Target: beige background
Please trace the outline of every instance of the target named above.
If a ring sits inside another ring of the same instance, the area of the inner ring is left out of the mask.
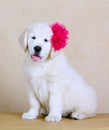
[[[96,90],[98,97],[98,113],[105,113],[109,112],[109,0],[0,0],[0,76],[0,111],[24,111],[28,109],[28,102],[26,93],[25,88],[25,82],[21,70],[21,66],[23,58],[24,52],[20,47],[18,42],[18,38],[20,34],[28,24],[41,21],[45,21],[50,24],[58,21],[66,25],[70,32],[70,37],[69,44],[65,50],[66,55],[69,61],[74,68],[82,75],[86,82],[90,85]]]

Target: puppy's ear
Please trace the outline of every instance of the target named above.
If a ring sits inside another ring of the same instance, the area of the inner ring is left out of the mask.
[[[18,40],[21,46],[24,50],[26,52],[28,48],[28,36],[26,31],[24,31],[20,36]]]
[[[56,51],[55,51],[52,47],[50,51],[47,59],[50,60],[48,59],[52,59],[59,54],[62,50]]]

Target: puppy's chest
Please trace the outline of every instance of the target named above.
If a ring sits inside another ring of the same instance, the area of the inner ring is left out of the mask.
[[[46,75],[42,75],[44,76],[34,77],[31,82],[32,84],[33,90],[34,90],[37,97],[39,101],[42,105],[43,107],[47,107],[48,105],[49,100],[50,88],[51,84],[50,77]]]
[[[53,86],[55,75],[52,71],[52,70],[48,68],[49,69],[39,68],[37,69],[30,69],[29,71],[29,75],[30,83],[32,87],[35,92],[38,99],[43,106],[48,106],[50,91],[51,87]]]
[[[45,107],[48,106],[49,98],[49,92],[50,94],[49,90],[49,86],[45,85],[47,84],[41,84],[43,85],[39,85],[39,89],[38,87],[35,92],[36,94],[38,99],[42,105],[43,106]]]

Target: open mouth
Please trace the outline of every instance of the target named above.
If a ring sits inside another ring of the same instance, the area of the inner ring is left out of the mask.
[[[31,55],[31,57],[35,62],[36,60],[36,62],[41,60],[41,56],[37,55],[33,54],[35,55]]]

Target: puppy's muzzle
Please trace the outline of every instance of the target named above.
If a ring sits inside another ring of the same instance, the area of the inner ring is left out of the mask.
[[[35,46],[34,49],[34,53],[38,55],[39,55],[39,54],[42,49],[40,46]]]
[[[31,55],[31,57],[35,62],[36,60],[36,62],[41,60],[42,56],[41,58],[40,53],[42,49],[40,46],[35,46],[34,49],[34,54]]]

